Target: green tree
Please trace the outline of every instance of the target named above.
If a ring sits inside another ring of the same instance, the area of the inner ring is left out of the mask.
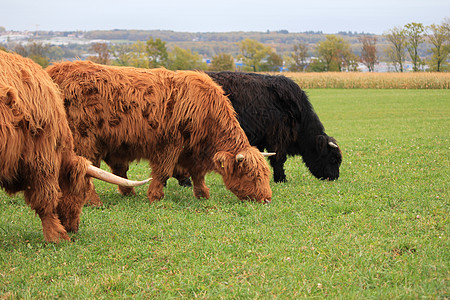
[[[209,67],[209,70],[214,71],[233,71],[235,70],[235,66],[234,59],[230,54],[221,53],[213,57],[211,63]]]
[[[147,44],[141,41],[136,41],[135,43],[129,44],[125,44],[113,45],[111,48],[111,52],[115,58],[113,62],[114,65],[123,66],[130,66],[140,68],[149,68],[149,62],[147,54]]]
[[[147,54],[147,44],[141,41],[137,41],[131,45],[130,57],[129,61],[131,66],[139,68],[149,68],[149,62]]]
[[[264,62],[260,65],[260,70],[258,71],[271,72],[278,72],[283,65],[283,58],[274,51],[271,51],[267,56],[267,57]]]
[[[342,65],[340,70],[343,71],[354,72],[358,71],[358,67],[359,57],[350,50],[350,47],[349,47],[347,52],[342,56]]]
[[[421,23],[415,23],[413,22],[405,25],[405,33],[407,41],[406,47],[409,53],[413,66],[413,71],[417,72],[423,64],[418,52],[419,46],[423,41],[424,39],[423,33],[425,32],[425,26]]]
[[[301,42],[293,46],[294,50],[289,56],[290,61],[288,67],[289,65],[289,70],[295,72],[304,72],[306,68],[307,64],[308,52],[308,47],[306,43]]]
[[[158,38],[156,39],[154,41],[152,37],[146,42],[147,46],[147,52],[149,63],[149,67],[152,68],[161,67],[166,67],[168,63],[168,54],[166,46],[166,42],[160,41],[162,40]]]
[[[325,72],[327,67],[324,61],[320,59],[316,58],[314,59],[312,59],[307,69],[308,72]]]
[[[384,34],[385,38],[391,43],[391,47],[387,49],[387,54],[389,58],[393,63],[394,67],[396,71],[403,72],[405,68],[403,68],[406,55],[406,37],[404,29],[397,27],[395,27]]]
[[[362,49],[360,59],[361,62],[368,68],[369,72],[373,72],[376,64],[378,63],[377,51],[376,46],[377,39],[375,36],[371,36],[363,35],[358,38],[359,40],[362,44]]]
[[[273,50],[269,47],[264,46],[263,44],[255,40],[248,38],[238,43],[240,50],[240,54],[238,58],[242,59],[243,63],[252,69],[254,72],[259,71],[263,59],[266,59],[267,57]]]
[[[316,46],[316,51],[320,59],[325,67],[325,71],[340,71],[347,70],[351,71],[355,70],[355,56],[350,48],[350,44],[341,37],[334,35],[327,35],[325,41],[319,42]]]
[[[173,70],[206,70],[207,66],[205,62],[202,61],[202,57],[196,52],[192,53],[192,51],[188,49],[183,49],[177,46],[175,46],[173,50],[169,53],[168,65],[168,69]]]
[[[131,55],[132,49],[131,45],[127,44],[116,44],[111,47],[111,52],[113,57],[115,57],[114,62],[113,60],[113,65],[122,66],[130,66],[132,65],[131,60]]]
[[[429,51],[433,54],[430,61],[430,67],[432,71],[440,72],[443,71],[447,63],[447,59],[449,55],[450,47],[450,19],[445,21],[440,25],[432,24],[427,28],[429,32],[427,36],[429,41],[433,46]]]
[[[49,58],[50,61],[59,61],[63,59],[65,53],[63,49],[58,46],[53,46],[48,48],[47,54]]]

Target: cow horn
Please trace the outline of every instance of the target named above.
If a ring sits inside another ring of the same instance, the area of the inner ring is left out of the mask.
[[[328,141],[328,145],[333,148],[338,148],[338,145],[330,141],[329,143]]]
[[[236,155],[236,161],[239,162],[243,161],[244,159],[244,155],[240,153]]]
[[[276,155],[276,153],[272,152],[262,152],[260,153],[264,156],[262,157],[267,157]]]
[[[151,180],[151,178],[141,181],[137,181],[129,180],[113,174],[105,171],[92,165],[88,166],[87,174],[90,176],[101,180],[110,183],[122,186],[129,187],[135,187],[143,185],[147,183]]]

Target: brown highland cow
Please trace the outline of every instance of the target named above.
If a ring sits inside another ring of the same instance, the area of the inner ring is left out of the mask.
[[[249,144],[248,139],[237,121],[233,107],[221,88],[208,76],[202,72],[188,71],[175,72],[164,69],[147,70],[128,67],[105,66],[84,61],[58,63],[47,68],[47,72],[60,87],[64,96],[64,103],[70,126],[73,132],[76,152],[92,161],[97,167],[103,159],[117,175],[126,176],[129,162],[141,159],[148,160],[152,170],[152,181],[148,190],[148,197],[150,202],[161,199],[164,195],[163,188],[165,181],[179,169],[186,170],[192,177],[195,197],[209,197],[209,190],[205,184],[205,176],[208,172],[215,171],[221,175],[227,188],[240,199],[267,203],[271,201],[270,172],[268,165],[261,153]],[[124,194],[130,193],[131,189],[119,189]]]
[[[57,87],[45,71],[37,64],[16,54],[10,54],[0,50],[0,185],[9,195],[23,190],[26,203],[39,215],[42,223],[44,237],[47,242],[57,242],[61,239],[70,240],[67,231],[78,232],[80,216],[87,192],[91,187],[90,176],[103,177],[111,181],[106,172],[92,166],[85,158],[75,155],[73,148],[73,138],[66,118],[62,100]],[[139,183],[118,179],[115,175],[111,182],[135,186]]]

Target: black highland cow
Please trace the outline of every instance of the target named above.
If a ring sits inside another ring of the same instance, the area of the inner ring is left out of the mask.
[[[223,88],[231,102],[238,116],[239,123],[245,132],[251,144],[261,151],[265,149],[269,152],[276,152],[275,156],[268,157],[273,168],[274,182],[281,182],[286,181],[284,166],[287,156],[301,155],[305,164],[313,175],[319,179],[336,180],[339,176],[339,169],[342,159],[342,155],[335,139],[327,135],[305,92],[292,80],[284,76],[276,76],[251,73],[231,72],[206,72],[210,77]]]

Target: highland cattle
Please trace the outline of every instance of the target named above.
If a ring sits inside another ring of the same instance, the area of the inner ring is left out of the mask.
[[[125,177],[130,162],[141,159],[147,159],[151,168],[152,180],[147,193],[150,202],[161,199],[164,195],[163,187],[167,179],[183,170],[187,171],[192,177],[194,196],[209,198],[209,190],[205,183],[205,175],[213,170],[221,175],[226,187],[242,200],[250,200],[266,203],[271,201],[272,193],[269,183],[270,179],[270,169],[262,154],[249,144],[247,137],[237,121],[235,111],[221,88],[205,73],[194,71],[179,71],[175,72],[164,69],[153,69],[149,70],[127,67],[105,66],[86,61],[58,63],[47,68],[47,72],[59,86],[63,94],[65,109],[75,141],[76,152],[92,161],[97,167],[103,159],[115,174]],[[133,189],[119,189],[122,194],[133,193]]]
[[[238,72],[206,72],[214,81],[221,86],[231,102],[237,114],[238,121],[249,139],[250,144],[262,151],[266,150],[277,154],[268,158],[273,169],[274,182],[281,182],[286,181],[284,166],[288,156],[301,155],[303,161],[311,173],[319,179],[334,180],[339,177],[339,171],[342,160],[342,155],[335,139],[326,134],[324,127],[315,111],[306,94],[295,82],[285,76]]]
[[[57,87],[45,71],[38,65],[31,60],[18,55],[4,52],[0,50],[0,185],[8,194],[12,194],[23,191],[26,203],[34,210],[41,220],[44,238],[48,242],[58,242],[62,240],[71,240],[66,232],[78,232],[80,217],[86,194],[92,184],[90,178],[92,176],[118,184],[136,186],[144,182],[133,182],[113,176],[91,165],[85,158],[75,155],[73,148],[73,138],[67,121],[61,96]]]

